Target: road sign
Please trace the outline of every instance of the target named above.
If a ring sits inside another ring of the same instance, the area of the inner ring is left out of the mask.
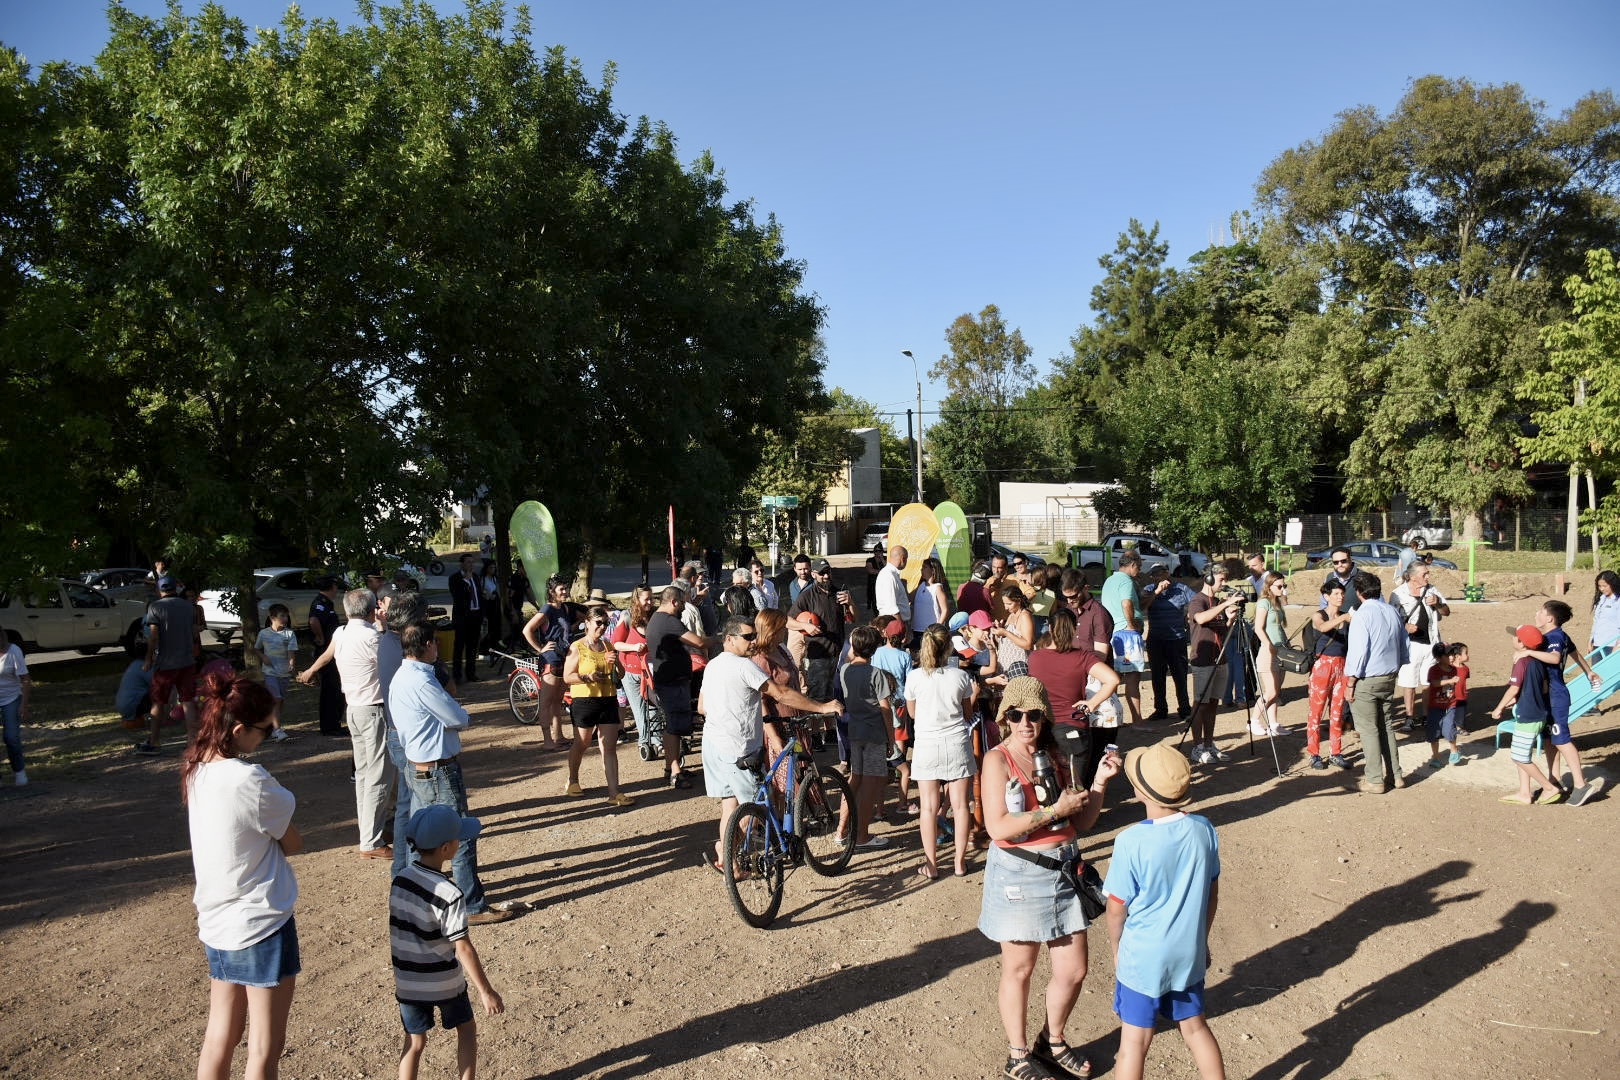
[[[763,496],[761,502],[762,508],[793,509],[798,507],[800,501],[798,496],[788,495],[779,495],[777,496]]]

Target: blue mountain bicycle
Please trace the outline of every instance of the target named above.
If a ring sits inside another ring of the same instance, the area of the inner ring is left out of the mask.
[[[725,824],[722,870],[730,900],[745,923],[758,928],[769,926],[780,909],[787,872],[805,863],[820,876],[833,876],[845,870],[854,851],[854,800],[847,780],[833,768],[817,765],[805,746],[801,723],[788,719],[789,742],[766,770],[763,750],[744,765],[759,778],[754,802],[739,805]],[[787,791],[792,793],[791,806],[785,805]]]

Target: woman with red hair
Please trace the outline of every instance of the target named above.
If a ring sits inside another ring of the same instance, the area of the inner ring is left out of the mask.
[[[187,807],[196,885],[194,900],[210,972],[210,1011],[197,1071],[199,1080],[230,1077],[234,1049],[248,1029],[247,1077],[276,1077],[297,977],[301,967],[293,913],[298,887],[287,858],[302,849],[301,836],[291,820],[297,800],[262,767],[242,760],[261,745],[273,729],[274,700],[265,686],[235,674],[216,673],[205,678],[200,695],[204,706],[197,736],[185,750],[181,774],[182,799]]]

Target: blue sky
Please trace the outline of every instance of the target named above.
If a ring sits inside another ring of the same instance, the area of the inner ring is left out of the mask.
[[[1153,5],[828,2],[803,5],[711,0],[531,4],[537,45],[562,44],[595,77],[609,60],[618,64],[617,106],[670,124],[688,160],[709,149],[726,174],[731,193],[781,220],[792,256],[808,263],[807,284],[827,309],[828,382],[902,413],[915,398],[912,368],[900,350],[912,349],[923,372],[944,352],[943,331],[956,316],[995,303],[1028,340],[1042,372],[1086,321],[1098,263],[1131,217],[1159,223],[1177,264],[1216,239],[1232,212],[1251,206],[1258,173],[1282,151],[1323,133],[1340,110],[1366,103],[1388,111],[1412,78],[1434,73],[1486,83],[1517,82],[1557,114],[1587,91],[1616,87],[1620,8],[1613,0],[1553,0],[1532,7],[1495,0],[1344,4],[1167,2]],[[59,58],[89,63],[106,39],[104,5],[97,0],[5,1],[0,38],[36,63]],[[256,26],[278,22],[286,3],[228,0],[225,9]],[[311,0],[304,15],[354,22],[354,5],[346,0]],[[924,382],[924,411],[935,409],[943,385]],[[158,0],[133,0],[134,11],[161,13]]]

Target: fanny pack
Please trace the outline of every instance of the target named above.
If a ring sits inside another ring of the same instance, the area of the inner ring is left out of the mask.
[[[1058,873],[1074,890],[1081,904],[1083,914],[1089,923],[1105,914],[1107,903],[1100,876],[1093,865],[1082,862],[1077,848],[1073,856],[1057,857],[1047,853],[1005,846],[1002,851],[1019,859]]]

